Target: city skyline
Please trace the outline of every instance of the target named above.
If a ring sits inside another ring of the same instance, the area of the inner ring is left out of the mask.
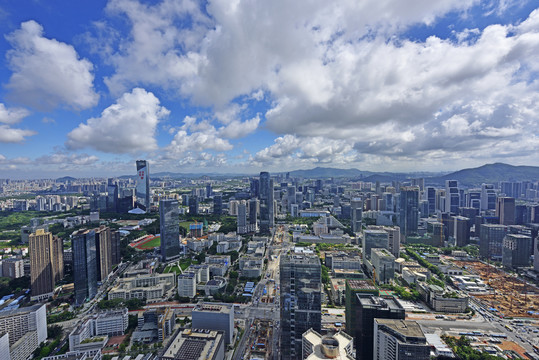
[[[143,158],[152,163],[152,172],[258,173],[327,166],[375,171],[449,171],[496,162],[538,166],[539,160],[533,153],[539,146],[538,130],[537,51],[539,47],[539,11],[533,2],[479,1],[410,2],[406,7],[395,1],[352,4],[319,2],[311,4],[308,9],[286,2],[276,6],[266,3],[169,1],[149,4],[133,0],[114,0],[77,4],[65,1],[55,4],[27,1],[0,4],[0,143],[0,170],[9,178],[99,177],[132,174],[133,160]]]

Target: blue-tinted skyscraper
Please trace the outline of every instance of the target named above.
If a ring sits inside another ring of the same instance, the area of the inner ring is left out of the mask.
[[[161,247],[161,254],[163,261],[167,261],[180,255],[179,234],[179,204],[177,200],[173,199],[161,199],[159,203],[160,225]]]
[[[401,187],[400,200],[399,225],[401,230],[401,233],[406,236],[416,234],[418,230],[419,216],[419,187]]]
[[[274,226],[274,188],[273,181],[270,176],[269,172],[261,172],[260,175],[260,228],[262,232],[269,232],[269,229]]]
[[[95,234],[94,230],[81,229],[72,234],[73,264],[75,299],[76,306],[82,305],[87,299],[90,300],[97,294],[97,270],[96,247]]]
[[[149,175],[150,177],[149,168],[149,163],[145,160],[136,160],[137,171],[136,194],[136,202],[135,206],[149,213],[150,205],[150,194]]]

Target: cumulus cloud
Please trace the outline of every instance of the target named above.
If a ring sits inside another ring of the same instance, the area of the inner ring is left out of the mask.
[[[12,128],[11,125],[18,123],[24,118],[28,116],[31,113],[27,110],[22,108],[8,108],[2,103],[0,103],[0,142],[7,143],[19,143],[24,141],[26,137],[31,136],[38,134],[34,131],[16,128]]]
[[[120,39],[116,50],[108,51],[115,72],[105,80],[112,92],[137,84],[149,84],[171,89],[196,104],[210,107],[216,114],[199,121],[185,122],[182,129],[174,129],[175,138],[169,148],[176,154],[186,154],[189,149],[224,151],[233,147],[228,140],[245,136],[262,126],[279,135],[275,144],[260,151],[251,158],[259,164],[289,157],[298,161],[323,162],[369,161],[373,164],[388,160],[398,162],[412,159],[453,155],[462,158],[470,149],[477,158],[490,148],[512,141],[524,146],[526,137],[538,132],[539,98],[537,75],[539,68],[539,9],[519,24],[491,25],[481,29],[471,27],[456,31],[447,38],[405,39],[406,30],[417,24],[431,25],[448,13],[465,12],[480,2],[475,0],[414,1],[372,0],[357,2],[312,1],[309,7],[290,1],[254,2],[211,1],[202,11],[199,4],[189,1],[179,3],[169,0],[152,5],[133,0],[111,0],[107,8],[108,14],[126,18],[131,25],[130,36]],[[241,101],[264,102],[270,107],[264,114],[256,117],[246,111]],[[507,7],[507,2],[499,2],[499,8]]]
[[[13,108],[9,109],[5,107],[4,103],[0,103],[0,122],[6,124],[14,124],[20,122],[23,118],[27,117],[30,113],[29,111],[23,108]]]
[[[197,122],[196,118],[188,116],[184,119],[184,123],[182,126],[176,133],[173,139],[166,149],[167,157],[169,158],[182,156],[190,152],[201,152],[205,150],[226,151],[231,150],[233,147],[228,140],[221,138],[217,129],[206,121]]]
[[[103,110],[100,117],[88,119],[87,123],[83,123],[69,133],[66,146],[71,149],[91,148],[108,153],[133,153],[156,150],[158,145],[155,137],[156,127],[159,121],[169,115],[169,110],[160,105],[159,99],[152,93],[140,88],[135,88],[131,92],[123,94],[116,103]]]
[[[84,109],[96,105],[99,97],[93,88],[93,64],[85,59],[80,59],[76,51],[72,46],[54,39],[49,39],[43,36],[43,27],[35,21],[31,20],[22,23],[21,28],[5,36],[13,48],[6,53],[9,68],[13,73],[6,87],[11,91],[11,97],[18,102],[42,110],[49,110],[61,105],[76,109]]]
[[[96,164],[99,160],[98,156],[92,155],[61,152],[57,152],[39,157],[35,160],[35,164],[61,165],[68,166],[87,166]]]

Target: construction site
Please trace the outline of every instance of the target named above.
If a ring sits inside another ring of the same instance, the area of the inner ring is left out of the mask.
[[[266,360],[271,359],[272,347],[273,325],[273,321],[262,320],[256,319],[253,325],[253,329],[250,336],[248,340],[248,347],[246,355],[243,359],[256,360],[262,359]]]
[[[539,318],[539,289],[519,279],[515,276],[507,273],[493,266],[477,261],[455,261],[456,265],[464,268],[471,273],[478,275],[492,289],[488,294],[474,295],[476,299],[480,300],[483,304],[494,312],[498,312],[502,317],[518,317]]]

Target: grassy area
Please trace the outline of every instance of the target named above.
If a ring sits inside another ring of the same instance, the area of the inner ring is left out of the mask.
[[[180,227],[183,227],[188,233],[190,229],[189,230],[189,225],[194,223],[194,221],[183,221],[185,222],[180,222]]]
[[[168,273],[175,272],[177,274],[181,274],[181,272],[180,268],[176,265],[169,265],[164,269],[163,273]]]
[[[144,250],[149,249],[156,248],[154,247],[159,247],[161,243],[160,238],[161,237],[155,237],[155,238],[147,242],[139,247],[139,248]]]

